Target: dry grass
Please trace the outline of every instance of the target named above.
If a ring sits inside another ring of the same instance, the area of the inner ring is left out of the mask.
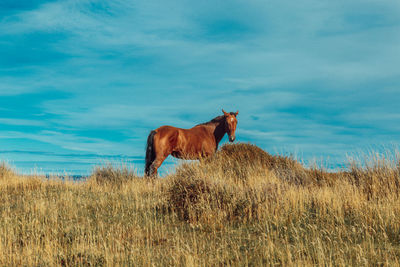
[[[90,183],[95,183],[99,185],[107,185],[120,187],[125,183],[134,179],[137,179],[138,177],[133,170],[129,169],[127,165],[115,166],[111,164],[107,164],[104,166],[97,166],[93,171],[89,179]]]
[[[79,183],[49,180],[39,177],[20,177],[5,165],[0,166],[0,265],[53,266],[111,266],[115,265],[154,266],[200,266],[233,265],[239,266],[292,265],[300,266],[315,265],[364,266],[369,265],[400,266],[400,168],[398,163],[380,160],[361,166],[354,164],[346,171],[330,173],[317,169],[308,169],[290,158],[270,155],[255,146],[242,144],[224,146],[213,158],[179,166],[175,174],[162,179],[141,179],[126,168],[101,167],[95,170],[87,182]]]

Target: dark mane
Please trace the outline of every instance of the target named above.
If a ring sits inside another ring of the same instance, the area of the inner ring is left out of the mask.
[[[195,125],[197,126],[202,125],[206,125],[214,123],[218,123],[221,122],[224,117],[224,115],[219,115],[221,116],[218,116],[207,122],[202,123]]]

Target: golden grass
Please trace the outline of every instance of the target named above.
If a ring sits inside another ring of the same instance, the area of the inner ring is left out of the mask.
[[[108,266],[121,265],[144,266],[214,266],[224,265],[247,266],[283,265],[302,266],[313,265],[364,266],[368,265],[391,266],[400,266],[400,169],[398,163],[377,161],[364,167],[354,165],[347,171],[331,173],[316,169],[308,169],[290,158],[270,155],[250,144],[225,145],[213,158],[179,166],[175,174],[159,179],[141,179],[126,168],[101,167],[95,170],[88,181],[80,183],[19,176],[4,164],[0,166],[0,265],[51,266]]]

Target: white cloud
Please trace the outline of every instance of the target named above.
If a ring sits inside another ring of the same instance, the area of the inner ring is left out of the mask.
[[[0,131],[0,139],[21,139],[32,140],[57,146],[64,149],[68,150],[85,152],[89,153],[106,154],[115,154],[136,155],[144,149],[136,150],[132,147],[129,147],[129,144],[124,144],[117,142],[108,141],[103,139],[97,138],[92,138],[79,136],[72,134],[68,134],[60,132],[44,130],[37,133],[28,133],[13,131]]]
[[[46,122],[37,120],[19,119],[0,118],[0,124],[12,125],[25,126],[43,126],[47,124]]]

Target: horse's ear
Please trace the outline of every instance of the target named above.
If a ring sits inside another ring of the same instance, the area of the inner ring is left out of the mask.
[[[234,115],[235,115],[235,118],[238,114],[239,112],[238,109]]]
[[[226,117],[227,116],[230,115],[228,113],[223,110],[225,109],[222,109],[222,111]]]

